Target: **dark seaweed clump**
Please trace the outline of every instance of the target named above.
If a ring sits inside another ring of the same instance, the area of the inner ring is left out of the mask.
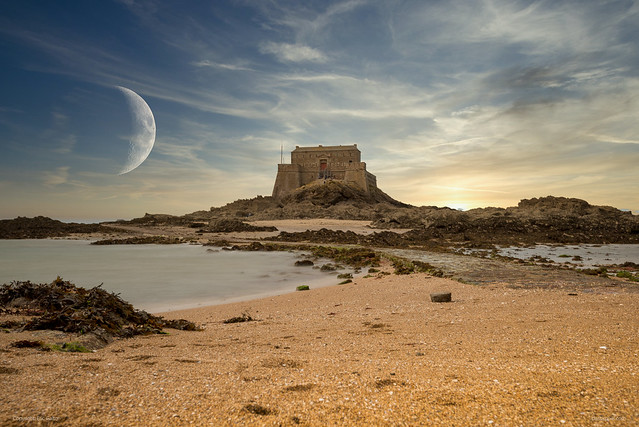
[[[239,323],[254,321],[255,319],[247,313],[244,313],[240,316],[238,316],[227,319],[223,321],[224,324]]]
[[[169,328],[183,330],[200,330],[195,324],[186,320],[169,320],[136,309],[118,295],[107,291],[98,286],[91,289],[79,287],[59,277],[49,284],[36,284],[29,281],[18,281],[0,286],[0,313],[17,314],[25,314],[33,317],[19,326],[24,330],[57,330],[66,332],[83,334],[90,333],[118,337],[131,337],[135,335],[161,333],[163,328]]]

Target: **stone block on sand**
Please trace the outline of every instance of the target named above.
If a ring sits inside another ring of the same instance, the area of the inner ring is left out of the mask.
[[[438,293],[432,293],[430,294],[431,302],[451,302],[452,298],[450,292],[440,292]]]

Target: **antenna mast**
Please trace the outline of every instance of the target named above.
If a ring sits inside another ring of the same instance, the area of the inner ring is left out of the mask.
[[[283,144],[281,144],[281,159],[280,164],[283,164]]]

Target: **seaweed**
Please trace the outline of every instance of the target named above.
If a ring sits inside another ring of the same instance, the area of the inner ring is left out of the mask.
[[[24,340],[20,340],[12,343],[11,342],[11,347],[20,348],[41,348],[45,346],[44,342],[42,341]]]
[[[19,369],[11,367],[4,366],[0,366],[0,374],[17,374],[21,371]]]
[[[92,352],[81,343],[73,341],[65,343],[61,345],[57,344],[47,344],[43,341],[19,340],[11,343],[11,347],[20,348],[34,348],[38,349],[42,351],[46,351],[75,352],[87,353]]]
[[[184,320],[168,320],[136,309],[117,294],[108,292],[99,286],[87,289],[75,285],[59,277],[49,284],[38,284],[27,281],[17,281],[0,286],[0,305],[14,308],[16,313],[38,314],[21,326],[22,330],[57,330],[71,333],[104,335],[122,337],[129,337],[142,334],[162,333],[162,328],[169,328],[185,330],[200,330],[194,323]]]
[[[386,255],[394,267],[394,273],[398,275],[404,275],[419,272],[426,273],[436,277],[443,277],[443,271],[431,265],[431,264],[416,260],[410,260],[405,258],[388,255]]]
[[[370,266],[375,267],[379,266],[381,261],[379,254],[373,250],[366,248],[339,248],[333,247],[315,246],[317,247],[308,248],[314,256],[333,259],[337,262],[346,264],[355,267],[361,267]]]
[[[587,275],[604,277],[608,277],[608,272],[606,268],[604,267],[600,267],[596,269],[587,268],[578,270],[580,272]]]
[[[246,313],[244,313],[240,316],[238,316],[227,319],[223,321],[224,324],[239,323],[252,321],[254,320],[250,314]]]
[[[250,413],[257,415],[265,416],[266,415],[271,415],[275,413],[275,411],[274,411],[269,408],[262,406],[258,404],[248,404],[244,406],[244,410],[245,410]]]
[[[289,392],[308,391],[315,387],[315,384],[309,384],[299,384],[286,387],[285,387],[283,391]]]
[[[304,244],[291,245],[285,244],[251,242],[251,244],[234,245],[230,247],[230,250],[247,251],[285,251],[289,252],[293,250],[306,251],[310,251],[313,257],[322,258],[329,258],[339,263],[345,264],[355,268],[360,268],[368,266],[375,267],[380,267],[381,259],[380,253],[368,248],[362,247],[354,247],[350,248],[323,246],[311,246]],[[224,247],[229,246],[226,241],[211,241],[204,246],[220,246]]]
[[[81,343],[72,341],[72,342],[65,343],[61,346],[57,345],[53,345],[49,346],[51,350],[66,352],[91,353],[91,351],[83,345]]]

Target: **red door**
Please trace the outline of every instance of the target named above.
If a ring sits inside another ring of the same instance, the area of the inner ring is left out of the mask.
[[[320,171],[319,175],[320,179],[324,179],[327,178],[327,161],[326,159],[322,159],[321,161],[320,159]]]

